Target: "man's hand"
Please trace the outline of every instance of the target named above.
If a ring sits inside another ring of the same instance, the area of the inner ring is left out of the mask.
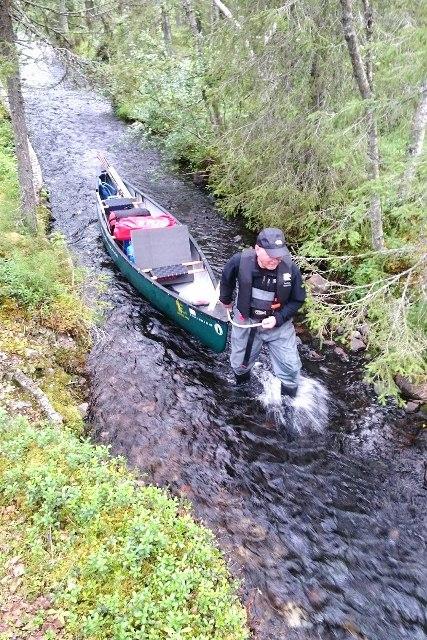
[[[233,305],[232,303],[226,304],[224,302],[220,301],[224,308],[230,310],[232,309]]]
[[[271,317],[264,318],[262,321],[261,325],[263,329],[271,329],[275,327],[276,325],[276,318],[273,316],[269,316]]]

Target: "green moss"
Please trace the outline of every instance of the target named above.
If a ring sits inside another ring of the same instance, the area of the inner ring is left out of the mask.
[[[110,457],[106,449],[79,441],[68,429],[58,429],[46,424],[31,426],[23,419],[11,420],[3,414],[0,418],[0,505],[14,504],[21,519],[20,554],[25,565],[24,585],[26,592],[35,596],[43,590],[53,594],[55,607],[60,611],[65,622],[65,631],[78,638],[94,640],[129,640],[139,637],[149,640],[183,639],[196,640],[242,640],[248,637],[245,614],[235,595],[236,584],[231,583],[221,554],[215,546],[212,533],[193,521],[186,506],[157,488],[140,486],[122,463]]]
[[[8,116],[3,106],[0,103],[0,223],[2,232],[12,231],[16,227],[14,222],[18,210],[19,194],[19,188],[17,174],[16,160],[14,155],[13,138],[12,132]]]

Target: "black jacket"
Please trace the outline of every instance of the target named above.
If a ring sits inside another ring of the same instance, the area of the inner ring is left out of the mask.
[[[285,322],[293,317],[306,299],[306,293],[304,288],[300,271],[296,264],[292,261],[291,285],[288,298],[282,308],[273,314],[276,319],[276,326],[280,326]],[[233,297],[239,272],[241,253],[237,253],[228,260],[224,267],[221,278],[220,285],[220,301],[226,304],[231,304]],[[254,264],[254,274],[272,273],[271,270],[261,269],[255,259]]]

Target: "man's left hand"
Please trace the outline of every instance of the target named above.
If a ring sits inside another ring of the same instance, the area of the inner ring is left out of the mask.
[[[276,325],[276,319],[274,316],[272,316],[268,317],[263,319],[261,324],[263,329],[271,329],[275,327]]]

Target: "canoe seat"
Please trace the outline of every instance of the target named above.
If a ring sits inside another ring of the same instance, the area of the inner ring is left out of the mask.
[[[127,198],[112,196],[114,197],[109,197],[103,201],[104,206],[107,214],[114,210],[132,209],[136,203],[141,201],[137,198]]]
[[[191,275],[191,279],[187,281],[191,281],[195,278],[190,274],[187,266],[180,264],[176,265],[170,265],[151,269],[151,274],[153,278],[158,282],[164,284],[176,284],[179,278],[179,282],[183,282],[182,277],[183,276]]]
[[[153,277],[157,282],[167,284],[175,284],[193,281],[194,276],[184,263],[191,263],[192,259],[188,229],[186,225],[176,224],[167,228],[131,230],[131,234],[136,266]]]

